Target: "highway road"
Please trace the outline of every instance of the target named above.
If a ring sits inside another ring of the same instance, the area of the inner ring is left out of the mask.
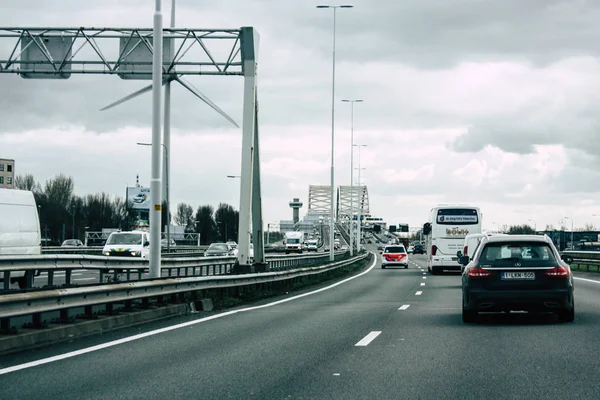
[[[461,320],[459,275],[433,276],[427,273],[424,256],[411,256],[410,269],[380,268],[379,264],[354,279],[300,298],[284,297],[233,310],[223,315],[203,313],[82,339],[44,349],[0,358],[0,385],[3,399],[146,399],[150,398],[193,399],[594,399],[600,394],[600,359],[597,355],[600,327],[600,275],[579,273],[576,285],[576,318],[573,324],[557,322],[554,316],[518,314],[482,316],[477,324],[464,325]]]

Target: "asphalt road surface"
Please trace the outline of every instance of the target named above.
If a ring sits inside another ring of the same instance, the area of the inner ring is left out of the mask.
[[[559,323],[553,315],[532,316],[524,313],[483,315],[476,324],[462,324],[459,275],[433,276],[426,272],[424,256],[411,256],[410,268],[380,268],[379,262],[365,274],[331,288],[288,301],[272,304],[274,300],[251,305],[251,309],[235,309],[220,317],[204,313],[78,340],[44,349],[0,358],[0,386],[2,399],[402,399],[600,399],[600,275],[578,274],[576,285],[576,317],[574,323]]]

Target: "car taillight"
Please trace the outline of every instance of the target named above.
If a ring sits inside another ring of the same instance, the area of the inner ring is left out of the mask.
[[[470,268],[467,270],[467,274],[468,278],[475,279],[487,278],[491,276],[491,272],[483,269],[479,267],[474,267],[476,268]]]
[[[466,246],[464,246],[463,253],[463,255],[468,255],[468,245]]]
[[[548,277],[553,278],[564,278],[568,277],[569,273],[567,269],[565,267],[559,266],[546,271],[545,273]]]
[[[435,256],[437,252],[437,246],[433,245],[432,247],[431,254],[433,256]]]

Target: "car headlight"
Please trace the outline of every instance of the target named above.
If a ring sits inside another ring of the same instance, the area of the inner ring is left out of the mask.
[[[130,256],[135,256],[138,254],[134,251],[133,250],[130,254],[132,255]]]
[[[105,256],[109,256],[110,254],[110,252],[105,252],[105,254],[104,252]]]

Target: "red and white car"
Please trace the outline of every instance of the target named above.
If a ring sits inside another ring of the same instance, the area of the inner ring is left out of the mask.
[[[406,250],[403,245],[388,245],[384,247],[381,256],[381,262],[382,268],[386,268],[387,265],[394,266],[403,266],[404,268],[408,268],[408,255]]]

